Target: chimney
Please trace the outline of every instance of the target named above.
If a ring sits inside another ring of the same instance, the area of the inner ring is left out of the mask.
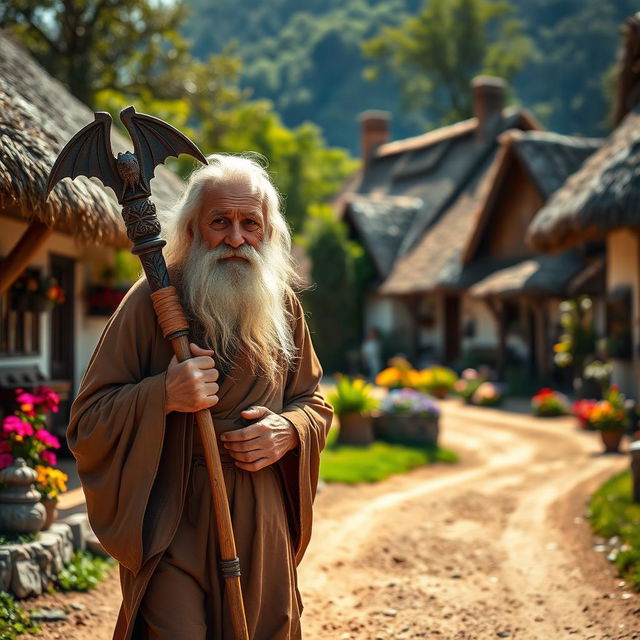
[[[361,124],[361,155],[364,169],[368,166],[374,154],[377,147],[389,140],[389,123],[391,115],[388,111],[376,110],[368,110],[361,113],[358,117]]]
[[[505,103],[507,85],[505,81],[501,78],[490,76],[477,76],[472,81],[471,86],[473,94],[473,108],[474,114],[478,121],[476,139],[484,141],[487,137],[500,121]]]

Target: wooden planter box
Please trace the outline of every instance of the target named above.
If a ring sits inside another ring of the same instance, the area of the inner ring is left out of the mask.
[[[439,433],[439,417],[429,417],[387,414],[379,414],[373,418],[374,438],[391,443],[421,446],[437,445]]]

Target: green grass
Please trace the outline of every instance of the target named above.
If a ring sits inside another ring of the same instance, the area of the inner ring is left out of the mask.
[[[609,479],[592,495],[589,505],[589,509],[591,524],[595,533],[603,537],[619,536],[624,545],[622,550],[616,555],[614,562],[622,577],[630,583],[636,590],[640,592],[640,504],[632,503],[632,481],[631,474],[628,470]]]
[[[453,451],[438,447],[412,447],[375,441],[371,446],[363,447],[336,445],[337,429],[332,429],[329,435],[327,446],[322,454],[320,464],[320,477],[327,482],[337,482],[351,484],[380,481],[394,474],[403,473],[420,466],[437,462],[454,463],[458,461],[458,455]]]
[[[39,531],[35,533],[6,533],[0,534],[0,546],[3,546],[15,544],[22,544],[32,542],[38,540],[40,537]]]

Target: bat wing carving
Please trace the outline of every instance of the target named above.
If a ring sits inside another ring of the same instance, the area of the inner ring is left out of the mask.
[[[168,157],[177,157],[184,152],[207,164],[207,160],[198,147],[179,131],[162,120],[148,115],[136,113],[134,107],[128,107],[121,112],[120,117],[123,123],[129,132],[134,144],[135,154],[141,164],[142,179],[145,183],[145,187],[149,190],[149,182],[153,176],[156,166],[165,162]]]
[[[111,116],[104,112],[96,112],[94,121],[79,131],[65,146],[60,153],[50,173],[46,189],[47,197],[58,181],[65,177],[74,178],[81,175],[97,177],[104,185],[112,188],[117,196],[121,192],[122,181],[118,174],[115,160],[112,152],[110,140]]]

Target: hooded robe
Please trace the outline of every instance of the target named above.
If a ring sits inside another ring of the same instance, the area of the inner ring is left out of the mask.
[[[136,639],[135,627],[139,606],[154,570],[175,536],[188,496],[195,425],[193,415],[175,412],[165,415],[165,374],[173,353],[156,320],[145,278],[134,285],[108,323],[90,361],[72,409],[67,435],[83,487],[91,526],[106,550],[119,562],[123,600],[113,640]],[[250,637],[268,639],[261,634],[262,623],[270,608],[270,584],[285,582],[297,597],[296,610],[283,614],[297,618],[301,610],[295,570],[308,544],[311,535],[312,507],[318,480],[319,460],[333,412],[317,390],[322,371],[313,349],[301,305],[295,297],[288,301],[297,355],[293,366],[274,383],[253,374],[239,359],[220,382],[219,403],[211,409],[216,432],[247,426],[239,412],[253,405],[264,406],[292,422],[301,444],[270,467],[253,473],[225,464],[225,476],[236,540],[242,569],[241,548],[250,550],[252,559],[270,557],[268,530],[234,526],[238,517],[251,517],[247,510],[282,514],[292,553],[278,575],[242,575],[241,579]]]

